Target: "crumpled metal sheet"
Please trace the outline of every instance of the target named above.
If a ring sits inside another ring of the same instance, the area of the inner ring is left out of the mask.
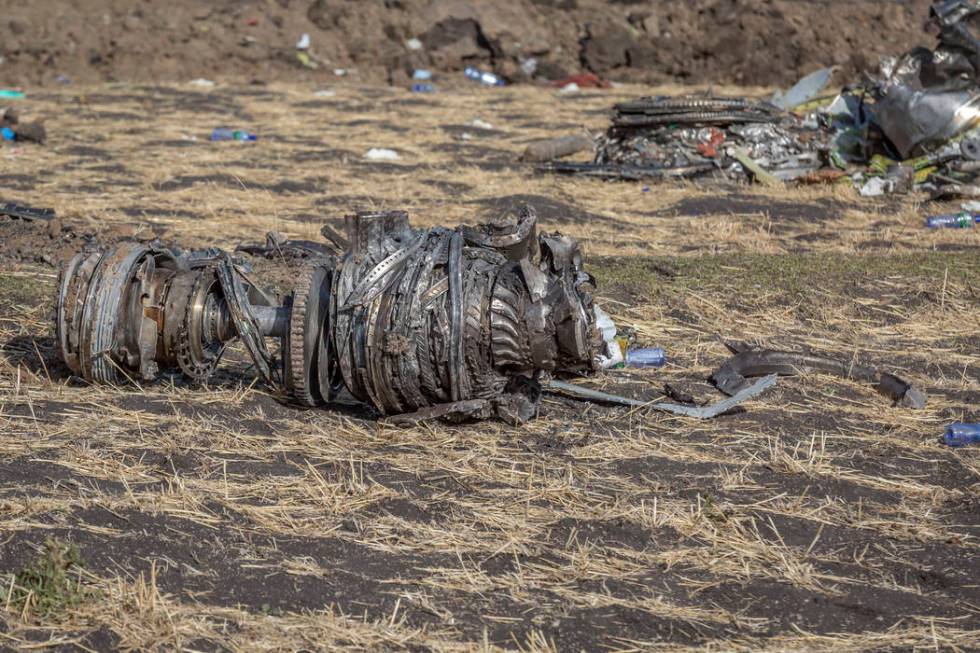
[[[967,131],[980,125],[980,41],[974,33],[980,14],[980,3],[973,0],[943,0],[933,4],[930,10],[930,20],[939,30],[939,43],[932,51],[918,46],[898,58],[884,61],[875,92],[877,102],[873,114],[875,122],[902,158],[920,155]]]
[[[886,87],[874,108],[874,120],[895,147],[900,156],[905,159],[942,144],[954,137],[980,125],[980,90],[939,91],[927,90],[917,90],[907,85],[893,84]]]

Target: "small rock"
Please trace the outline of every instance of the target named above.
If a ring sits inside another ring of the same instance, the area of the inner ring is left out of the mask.
[[[133,236],[134,239],[139,242],[150,242],[156,239],[157,237],[156,233],[152,230],[148,228],[142,228],[136,232]]]
[[[47,231],[49,239],[56,239],[61,235],[62,231],[62,224],[59,218],[52,218],[47,224]]]

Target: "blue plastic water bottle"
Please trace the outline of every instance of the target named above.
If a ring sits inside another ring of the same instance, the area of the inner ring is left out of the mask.
[[[638,348],[628,350],[626,354],[626,367],[662,367],[666,362],[666,353],[664,349],[659,347],[651,348]]]
[[[959,447],[971,444],[976,444],[980,443],[980,423],[964,423],[956,422],[947,426],[944,435],[945,444],[952,447]]]
[[[930,216],[926,220],[926,227],[931,228],[964,228],[973,226],[974,223],[980,223],[980,214],[964,211],[957,214],[950,214]]]
[[[211,141],[256,141],[258,137],[254,134],[251,134],[242,130],[233,130],[229,128],[221,127],[213,129],[211,136]]]

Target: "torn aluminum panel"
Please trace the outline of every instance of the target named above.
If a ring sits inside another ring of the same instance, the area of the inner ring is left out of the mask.
[[[300,249],[310,258],[286,303],[271,302],[230,254],[213,249],[187,255],[137,244],[124,244],[106,252],[77,255],[62,273],[57,311],[57,338],[64,360],[74,373],[92,382],[110,384],[152,380],[166,369],[202,381],[213,373],[229,341],[241,340],[260,376],[302,405],[316,406],[333,401],[343,390],[403,424],[432,418],[497,417],[516,424],[536,414],[539,373],[581,373],[600,369],[603,342],[591,296],[595,280],[584,271],[577,241],[559,234],[538,234],[534,210],[526,207],[479,227],[412,229],[405,212],[362,213],[346,218],[347,238],[329,232],[329,239],[343,248],[333,255],[305,245]],[[281,341],[278,361],[270,352],[268,340]]]

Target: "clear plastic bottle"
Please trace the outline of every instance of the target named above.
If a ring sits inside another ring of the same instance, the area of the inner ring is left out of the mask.
[[[211,141],[257,141],[257,136],[242,130],[233,130],[229,128],[221,127],[213,129],[211,136]]]
[[[626,367],[662,367],[666,362],[666,353],[664,349],[659,347],[651,348],[637,348],[628,350],[626,354]]]
[[[926,227],[931,228],[965,228],[973,226],[974,223],[980,223],[980,214],[964,211],[957,214],[951,214],[930,216],[926,220]]]
[[[955,447],[959,447],[971,444],[980,444],[980,423],[966,423],[956,422],[947,426],[944,435],[944,441],[948,446]]]

